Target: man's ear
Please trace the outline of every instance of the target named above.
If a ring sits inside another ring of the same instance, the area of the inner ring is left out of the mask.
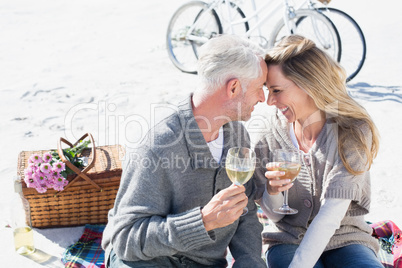
[[[241,92],[241,86],[240,81],[236,78],[232,78],[234,79],[229,80],[226,85],[226,89],[227,95],[229,98],[237,97]]]

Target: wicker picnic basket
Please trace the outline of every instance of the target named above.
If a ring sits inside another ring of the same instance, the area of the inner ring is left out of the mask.
[[[75,226],[89,224],[102,224],[107,223],[107,213],[113,207],[115,198],[119,187],[122,170],[121,163],[124,153],[123,147],[119,145],[112,145],[95,147],[95,145],[91,134],[87,133],[73,145],[61,137],[58,146],[58,153],[62,161],[77,174],[68,176],[68,185],[60,192],[49,188],[46,193],[38,193],[36,189],[27,187],[24,181],[24,170],[28,165],[28,160],[31,155],[36,153],[42,155],[51,150],[31,151],[23,151],[19,154],[18,165],[18,174],[21,178],[23,196],[29,201],[30,207],[30,218],[33,227],[39,228],[60,227]],[[92,148],[85,148],[81,155],[88,157],[88,164],[82,171],[76,167],[64,157],[61,143],[63,142],[71,147],[75,146],[78,142],[87,137],[91,139]]]

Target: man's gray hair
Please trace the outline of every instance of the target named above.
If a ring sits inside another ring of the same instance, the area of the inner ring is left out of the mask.
[[[243,89],[245,91],[250,81],[260,76],[262,71],[260,65],[260,61],[264,59],[265,55],[265,51],[260,47],[249,40],[235,35],[220,35],[220,36],[212,38],[199,49],[198,68],[198,75],[203,88],[209,90],[210,92],[226,84],[231,79],[236,78],[240,80]]]

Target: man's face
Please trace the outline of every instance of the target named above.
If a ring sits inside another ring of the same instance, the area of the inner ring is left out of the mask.
[[[261,60],[260,64],[262,73],[259,77],[251,81],[248,86],[246,91],[241,98],[240,107],[240,121],[246,121],[250,119],[251,115],[254,110],[254,106],[260,102],[265,102],[265,97],[263,87],[265,84],[268,70],[265,61]]]

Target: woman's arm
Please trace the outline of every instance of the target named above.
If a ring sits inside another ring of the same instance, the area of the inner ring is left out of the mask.
[[[265,214],[270,220],[274,222],[278,222],[280,220],[284,217],[284,215],[273,212],[273,209],[281,207],[283,203],[283,199],[284,199],[282,194],[272,195],[271,195],[265,190],[263,194],[263,196],[260,203],[261,208]]]
[[[330,239],[339,227],[342,220],[343,219],[350,204],[351,200],[345,199],[336,199],[332,198],[322,200],[322,205],[319,212],[310,225],[300,245],[297,250],[289,267],[293,268],[298,267],[302,268],[307,267],[313,267],[316,263],[325,249]]]

